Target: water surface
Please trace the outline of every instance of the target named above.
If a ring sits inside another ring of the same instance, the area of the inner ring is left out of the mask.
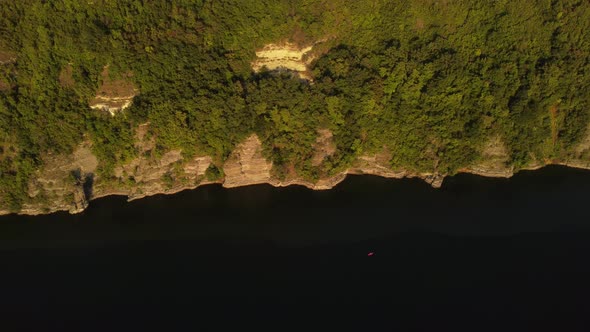
[[[0,217],[1,304],[4,315],[17,321],[23,330],[71,328],[89,330],[110,329],[115,320],[118,327],[132,329],[158,326],[169,329],[215,323],[218,328],[263,324],[280,331],[313,321],[326,323],[329,331],[341,326],[361,330],[390,330],[396,328],[430,331],[444,327],[461,326],[477,331],[493,331],[510,326],[518,330],[534,327],[585,331],[589,309],[590,214],[588,207],[590,172],[562,167],[548,167],[538,171],[521,173],[511,179],[491,179],[465,174],[446,179],[441,189],[434,189],[417,179],[393,180],[370,176],[351,176],[331,191],[312,191],[302,187],[273,188],[267,184],[226,190],[215,184],[169,196],[161,195],[127,203],[122,196],[94,200],[86,212],[73,216],[63,213],[35,217],[11,216]]]

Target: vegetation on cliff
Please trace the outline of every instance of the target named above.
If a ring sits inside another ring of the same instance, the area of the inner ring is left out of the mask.
[[[509,150],[511,164],[519,168],[533,161],[564,159],[585,134],[589,123],[590,81],[590,3],[582,0],[503,0],[499,1],[391,0],[329,1],[307,0],[220,1],[198,0],[143,1],[136,0],[52,1],[30,0],[10,1],[0,0],[0,205],[16,210],[28,199],[27,186],[45,153],[70,153],[84,138],[89,138],[100,161],[99,177],[109,178],[116,165],[136,156],[134,129],[148,120],[158,153],[180,148],[185,155],[206,154],[223,161],[237,144],[253,132],[258,134],[279,176],[294,170],[310,180],[344,169],[358,156],[387,148],[392,154],[391,167],[451,174],[479,159],[481,148],[490,137],[501,137]],[[265,71],[254,73],[249,65],[264,44],[285,41],[308,44],[324,39],[316,60],[311,65],[313,85],[289,74]],[[112,79],[129,78],[140,90],[131,107],[113,117],[90,108],[88,103],[96,94],[105,64]],[[320,165],[312,165],[313,146],[319,127],[332,130],[337,150]],[[211,168],[206,176],[212,179],[223,175],[221,170]]]

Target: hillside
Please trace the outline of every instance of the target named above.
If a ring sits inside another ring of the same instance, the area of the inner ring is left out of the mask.
[[[590,2],[579,0],[448,1],[444,0],[265,0],[259,1],[223,0],[116,1],[112,0],[76,1],[0,0],[0,212],[40,213],[61,210],[81,211],[91,198],[120,193],[135,198],[158,193],[168,193],[217,181],[229,187],[265,182],[277,185],[302,184],[314,189],[328,189],[349,173],[368,173],[394,177],[419,176],[438,186],[444,176],[466,171],[489,176],[510,176],[516,171],[555,163],[587,168],[590,164]]]

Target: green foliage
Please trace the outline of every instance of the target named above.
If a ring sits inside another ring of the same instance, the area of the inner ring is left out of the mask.
[[[164,184],[165,188],[170,189],[172,188],[175,182],[175,179],[172,173],[173,172],[167,172],[162,176],[162,180]]]
[[[224,175],[223,170],[219,168],[213,164],[210,164],[205,173],[205,178],[209,181],[216,181],[222,179]]]
[[[101,162],[100,175],[107,176],[112,175],[116,165],[128,161],[137,155],[134,145],[134,130],[133,132],[134,123],[128,120],[126,114],[118,114],[114,117],[107,114],[96,114],[88,124],[88,131],[93,142],[93,152]]]
[[[305,169],[309,166],[306,162],[313,155],[313,145],[322,110],[321,99],[317,98],[308,84],[297,79],[293,79],[289,74],[279,74],[264,72],[259,75],[255,75],[247,86],[248,95],[246,100],[249,110],[256,116],[255,131],[262,141],[265,148],[265,153],[269,156],[277,168],[283,168],[293,166],[300,169]]]

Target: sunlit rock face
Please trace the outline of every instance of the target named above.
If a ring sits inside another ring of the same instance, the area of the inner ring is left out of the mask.
[[[489,139],[483,147],[481,153],[482,158],[475,164],[463,170],[470,173],[491,177],[509,177],[513,175],[513,168],[508,166],[509,158],[508,150],[501,138],[496,136]]]
[[[311,80],[311,77],[308,71],[308,66],[314,58],[310,55],[314,46],[310,46],[301,48],[291,43],[285,43],[281,44],[268,44],[262,49],[256,52],[257,58],[252,64],[252,68],[256,72],[260,71],[264,66],[269,70],[278,70],[285,69],[294,72],[302,79]]]
[[[150,123],[143,123],[136,129],[135,147],[139,155],[126,163],[115,168],[114,175],[120,183],[125,183],[124,187],[119,188],[118,194],[127,195],[131,200],[162,193],[173,193],[184,189],[193,188],[200,184],[208,183],[203,179],[207,170],[213,159],[209,156],[202,156],[184,157],[181,150],[172,150],[159,155],[153,153],[156,146],[156,139],[148,134]],[[102,195],[106,195],[109,191],[117,189],[110,186],[100,187],[96,190]]]
[[[129,79],[132,75],[131,73],[127,73],[125,79],[120,79],[114,80],[110,78],[109,73],[108,66],[105,66],[103,71],[101,74],[101,83],[95,97],[89,102],[90,107],[93,109],[105,111],[114,116],[117,112],[127,108],[132,104],[133,98],[140,92]]]
[[[573,151],[564,164],[569,166],[581,168],[590,168],[590,125],[586,130],[585,136],[578,144]]]
[[[48,154],[43,157],[43,167],[36,174],[29,184],[28,189],[29,198],[45,201],[43,204],[25,204],[21,213],[30,214],[36,214],[64,210],[74,213],[82,212],[87,206],[89,201],[92,197],[92,189],[94,178],[94,174],[99,163],[97,158],[92,152],[92,143],[89,141],[84,141],[77,147],[71,155],[53,154]]]
[[[225,175],[223,186],[228,188],[255,184],[266,183],[271,179],[271,173],[272,163],[266,160],[262,154],[262,143],[256,135],[251,135],[243,142],[236,147],[226,162],[223,168]]]

